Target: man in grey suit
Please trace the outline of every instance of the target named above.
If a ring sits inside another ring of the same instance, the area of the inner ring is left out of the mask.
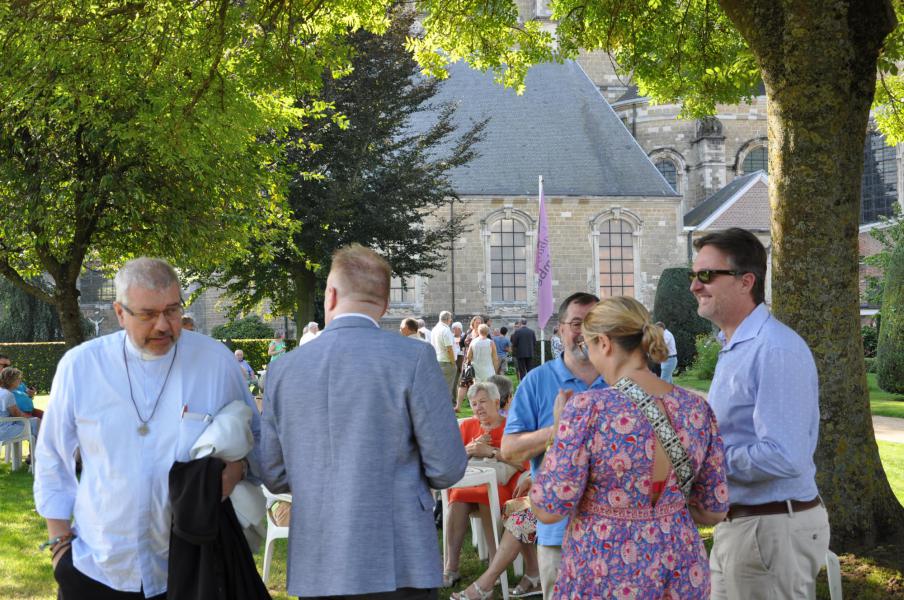
[[[336,251],[327,283],[324,302],[326,327],[317,339],[293,351],[271,365],[264,402],[261,449],[264,481],[272,491],[293,493],[288,559],[288,593],[306,598],[435,599],[443,576],[433,516],[434,499],[429,489],[447,488],[462,477],[468,464],[447,386],[431,346],[381,329],[376,322],[387,310],[391,272],[388,263],[374,252],[357,244]]]

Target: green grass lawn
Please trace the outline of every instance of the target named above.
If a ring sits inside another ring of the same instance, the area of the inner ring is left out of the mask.
[[[47,553],[38,550],[38,545],[47,537],[43,521],[33,508],[32,491],[32,477],[25,468],[13,473],[5,462],[0,467],[0,545],[0,597],[4,600],[51,600],[56,597],[54,582]],[[879,547],[862,556],[845,555],[841,557],[846,597],[861,599],[904,598],[904,541],[895,546]],[[904,503],[904,445],[879,441],[879,450],[890,484],[898,499]],[[285,589],[286,540],[276,542],[276,550],[271,569],[270,591],[275,599],[288,600]],[[479,560],[470,542],[466,540],[461,569],[464,583],[472,582],[483,570],[486,564]],[[820,600],[829,598],[825,586],[821,585],[819,596]],[[255,557],[259,568],[262,572],[262,549]],[[441,590],[440,597],[445,600],[452,590]],[[708,530],[701,530],[705,540],[710,534]],[[514,577],[510,570],[510,584],[514,585]],[[498,588],[494,598],[502,598]]]
[[[904,418],[904,395],[890,393],[878,388],[877,375],[869,372],[867,376],[870,399],[871,413],[875,415],[899,418]],[[689,374],[683,373],[674,378],[675,383],[685,388],[699,390],[708,392],[712,380],[698,379]]]

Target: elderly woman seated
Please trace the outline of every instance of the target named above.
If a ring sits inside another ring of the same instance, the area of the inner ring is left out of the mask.
[[[470,387],[467,394],[474,416],[461,422],[460,429],[465,449],[471,461],[481,465],[492,466],[494,461],[498,461],[497,475],[500,506],[511,499],[521,472],[527,467],[524,463],[502,463],[499,452],[506,419],[499,412],[499,390],[492,382],[479,382]],[[460,581],[459,566],[460,554],[471,511],[477,510],[480,514],[491,561],[495,553],[487,489],[484,485],[467,488],[457,488],[449,491],[449,513],[446,536],[446,560],[443,577],[444,587],[449,587]]]

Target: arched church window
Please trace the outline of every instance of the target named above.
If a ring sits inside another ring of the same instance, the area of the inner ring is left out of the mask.
[[[677,186],[678,178],[677,167],[673,161],[666,159],[660,159],[655,162],[656,167],[676,193],[679,186]]]
[[[490,277],[492,302],[527,302],[527,238],[525,226],[518,219],[504,218],[496,221],[490,226]]]
[[[868,223],[878,221],[880,217],[888,217],[893,215],[893,208],[898,199],[897,188],[897,175],[896,150],[894,146],[888,146],[883,135],[872,130],[867,136],[864,154],[864,165],[861,188],[862,196],[860,218],[860,223]]]
[[[601,297],[622,296],[634,296],[634,239],[632,226],[627,221],[620,219],[612,219],[600,224],[599,231],[599,284]]]
[[[768,173],[768,156],[766,147],[762,146],[758,146],[748,152],[742,164],[742,170],[743,174],[748,174],[760,170]]]

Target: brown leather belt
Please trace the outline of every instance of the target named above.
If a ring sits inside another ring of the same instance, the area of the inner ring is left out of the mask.
[[[799,501],[795,500],[787,501],[779,501],[755,505],[731,504],[726,518],[730,520],[743,517],[773,515],[778,514],[788,514],[794,512],[801,512],[816,507],[822,503],[818,496],[810,501]]]

